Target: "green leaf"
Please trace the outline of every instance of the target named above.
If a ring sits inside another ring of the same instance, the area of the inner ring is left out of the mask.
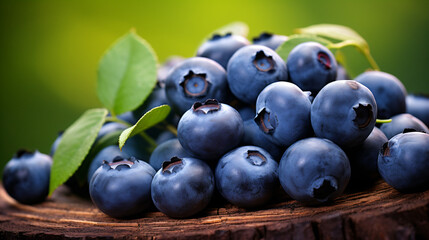
[[[319,36],[325,38],[333,40],[333,42],[351,41],[355,42],[359,47],[363,49],[369,47],[367,43],[357,32],[350,28],[345,26],[332,24],[318,24],[303,28],[296,29],[296,32],[302,34],[311,34]]]
[[[49,195],[51,195],[55,189],[66,181],[79,167],[90,149],[98,134],[98,133],[104,122],[108,112],[106,109],[89,109],[67,129],[63,134],[62,139],[58,146],[53,158],[53,162],[50,179]]]
[[[167,105],[163,105],[156,107],[145,113],[138,121],[135,125],[128,128],[124,130],[121,134],[119,138],[119,146],[122,150],[122,148],[127,140],[129,138],[140,133],[141,132],[151,127],[164,120],[168,115],[170,111],[170,107]]]
[[[243,22],[233,22],[231,23],[226,25],[214,31],[206,37],[206,40],[211,38],[213,35],[214,34],[224,35],[228,33],[230,33],[234,35],[239,35],[245,37],[247,37],[249,30],[249,28],[247,24]]]
[[[311,41],[320,43],[321,44],[325,46],[326,46],[332,43],[331,42],[323,38],[319,37],[315,35],[305,34],[296,34],[298,35],[293,35],[289,37],[287,41],[285,41],[281,46],[280,45],[276,51],[284,61],[287,61],[288,56],[291,50],[298,45],[302,43]]]
[[[121,38],[105,53],[100,62],[98,70],[97,89],[98,96],[103,105],[110,110],[112,114],[117,115],[135,109],[148,97],[156,83],[157,79],[156,70],[157,60],[154,52],[148,43],[134,32],[130,32]]]

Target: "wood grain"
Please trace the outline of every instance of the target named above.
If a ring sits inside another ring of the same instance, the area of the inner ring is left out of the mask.
[[[238,208],[224,202],[214,202],[203,212],[197,216],[187,219],[172,219],[157,211],[153,208],[146,213],[134,219],[114,219],[102,213],[94,206],[90,200],[80,198],[74,195],[65,187],[59,188],[50,199],[40,204],[34,205],[23,205],[16,202],[8,196],[1,186],[0,191],[0,239],[101,239],[105,238],[130,239],[289,239],[429,239],[429,192],[406,194],[398,192],[380,180],[373,188],[357,192],[350,192],[343,195],[330,205],[318,207],[306,207],[286,196],[281,194],[268,205],[260,209],[248,210]]]

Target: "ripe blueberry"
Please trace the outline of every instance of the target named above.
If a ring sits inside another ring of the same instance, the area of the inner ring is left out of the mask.
[[[407,112],[421,120],[427,126],[429,126],[429,95],[418,95],[409,94],[406,98],[406,110]]]
[[[271,33],[263,32],[257,37],[253,38],[253,44],[258,45],[262,45],[270,48],[274,50],[275,50],[282,44],[289,39],[288,38],[287,36],[273,34]]]
[[[389,139],[398,134],[403,132],[406,129],[413,129],[417,131],[426,132],[424,133],[429,133],[429,130],[427,126],[420,120],[412,115],[407,113],[402,113],[404,114],[399,114],[392,117],[392,121],[388,123],[385,123],[381,125],[380,129],[386,136]]]

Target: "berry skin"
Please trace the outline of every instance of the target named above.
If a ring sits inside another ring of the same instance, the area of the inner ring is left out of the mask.
[[[219,161],[215,171],[216,185],[221,195],[230,202],[235,205],[240,207],[249,208],[260,206],[269,201],[278,184],[278,177],[277,173],[278,163],[272,159],[268,152],[256,146],[244,146],[233,150],[223,156]]]
[[[185,58],[178,56],[171,56],[158,68],[157,73],[157,86],[161,87],[159,88],[164,88],[165,86],[165,82],[171,70],[175,68],[174,67],[185,60]]]
[[[391,118],[392,121],[388,123],[385,123],[381,125],[380,130],[385,134],[388,139],[390,139],[396,135],[403,132],[406,129],[413,129],[413,130],[422,132],[429,133],[429,130],[427,126],[421,121],[417,118],[412,115],[407,113],[402,113],[404,114],[399,114]]]
[[[149,164],[157,171],[161,168],[164,161],[168,161],[173,157],[177,157],[181,158],[186,157],[192,157],[181,145],[178,139],[177,138],[173,138],[162,143],[155,148],[151,155],[149,160]]]
[[[388,73],[377,71],[369,71],[361,74],[355,78],[355,82],[356,81],[364,85],[372,92],[377,103],[378,109],[378,113],[377,118],[382,119],[387,119],[395,115],[403,113],[406,111],[406,97],[407,93],[405,88],[401,82],[394,76]]]
[[[363,85],[355,81],[349,80],[337,80],[325,86],[314,99],[311,109],[311,123],[316,136],[322,138],[326,138],[332,141],[342,147],[350,147],[355,146],[363,142],[369,135],[375,125],[377,110],[377,106],[374,97],[369,89]]]
[[[334,56],[331,51],[319,43],[313,42],[304,42],[292,49],[288,57],[286,62],[289,73],[290,81],[295,84],[304,91],[310,91],[315,96],[325,85],[337,79],[337,63]]]
[[[2,181],[5,189],[8,194],[17,201],[24,204],[32,204],[39,203],[45,200],[48,195],[49,189],[50,173],[52,164],[52,160],[50,156],[41,153],[36,150],[35,152],[29,152],[24,150],[20,150],[15,155],[5,166],[3,172],[3,177]]]
[[[351,79],[347,72],[346,73],[346,69],[342,66],[343,65],[337,64],[337,73],[336,80],[351,80]]]
[[[270,48],[274,50],[275,50],[286,41],[288,40],[288,37],[286,36],[273,34],[265,32],[263,32],[257,37],[253,38],[253,44],[258,45],[262,45]]]
[[[162,212],[168,216],[174,218],[185,218],[193,215],[204,209],[210,201],[214,191],[215,186],[213,173],[209,166],[203,161],[193,158],[180,158],[174,157],[169,161],[164,162],[162,167],[156,174],[153,179],[151,187],[151,194],[154,205]]]
[[[150,190],[152,179],[156,172],[150,165],[143,161],[132,158],[124,159],[118,156],[112,163],[104,162],[102,166],[98,168],[91,179],[89,189],[90,195],[93,202],[101,211],[110,216],[117,218],[130,217],[142,212],[150,206],[151,202],[151,194]]]
[[[223,35],[215,34],[208,40],[202,44],[199,48],[197,52],[197,57],[205,57],[213,60],[219,63],[222,67],[226,69],[229,60],[234,53],[239,49],[250,44],[248,40],[244,37],[239,35],[233,35],[230,33]]]
[[[219,103],[218,100],[210,99],[203,103],[197,102],[181,117],[178,126],[178,139],[185,150],[200,159],[209,162],[215,162],[223,155],[237,146],[241,141],[243,134],[243,122],[238,112],[233,108],[226,104]]]
[[[217,99],[222,102],[228,102],[232,97],[228,87],[228,83],[226,79],[226,72],[223,67],[213,60],[201,57],[192,57],[180,63],[172,70],[167,78],[165,87],[166,95],[171,107],[177,114],[181,115],[189,109],[195,101],[204,101],[212,98]]]
[[[429,134],[418,132],[409,132],[396,135],[383,145],[378,157],[378,169],[382,177],[389,185],[398,190],[404,192],[424,191],[429,188]]]
[[[255,104],[258,94],[268,85],[277,81],[285,81],[288,79],[286,65],[279,55],[273,50],[267,47],[260,45],[249,45],[238,50],[231,58],[228,64],[227,78],[231,91],[237,99],[248,104]]]
[[[364,142],[350,149],[345,150],[350,162],[352,174],[350,183],[356,186],[363,186],[368,185],[373,182],[380,177],[378,171],[377,164],[378,154],[384,143],[385,143],[389,140],[380,129],[375,126],[370,135],[366,138]]]
[[[429,96],[427,95],[418,95],[408,94],[406,98],[406,110],[407,112],[421,120],[427,126],[429,126]]]
[[[244,133],[241,144],[243,146],[249,145],[256,146],[262,148],[268,152],[272,157],[274,159],[278,162],[285,150],[285,148],[272,142],[268,135],[261,131],[258,126],[252,118],[248,120],[244,121]]]
[[[278,173],[280,182],[284,190],[293,198],[305,204],[314,205],[324,203],[335,198],[341,194],[347,185],[350,178],[351,172],[349,161],[346,155],[342,149],[332,142],[326,139],[316,138],[306,138],[295,143],[286,150],[280,161]]]
[[[121,151],[118,146],[119,145],[111,145],[106,147],[99,151],[92,161],[89,167],[88,171],[88,175],[87,179],[89,184],[92,177],[95,172],[103,163],[105,161],[111,164],[116,157],[129,158],[130,156],[125,151]]]
[[[311,104],[307,94],[302,91],[295,84],[287,82],[277,82],[269,85],[261,91],[257,99],[256,106],[257,115],[254,120],[262,131],[269,137],[274,144],[285,147],[289,146],[298,140],[312,135],[312,131],[310,118]]]

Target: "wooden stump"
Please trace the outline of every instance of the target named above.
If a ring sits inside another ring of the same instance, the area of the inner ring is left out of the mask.
[[[421,193],[403,194],[393,189],[381,180],[373,188],[358,192],[345,193],[330,205],[318,207],[306,207],[284,195],[279,197],[262,209],[248,210],[238,208],[226,203],[210,205],[204,212],[190,219],[172,219],[153,209],[135,219],[114,219],[102,213],[94,206],[90,200],[77,197],[64,187],[59,188],[52,197],[43,203],[30,206],[17,203],[7,195],[3,188],[0,188],[0,239],[76,239],[83,238],[88,239],[101,238],[144,239],[305,239],[429,239],[429,191]]]

